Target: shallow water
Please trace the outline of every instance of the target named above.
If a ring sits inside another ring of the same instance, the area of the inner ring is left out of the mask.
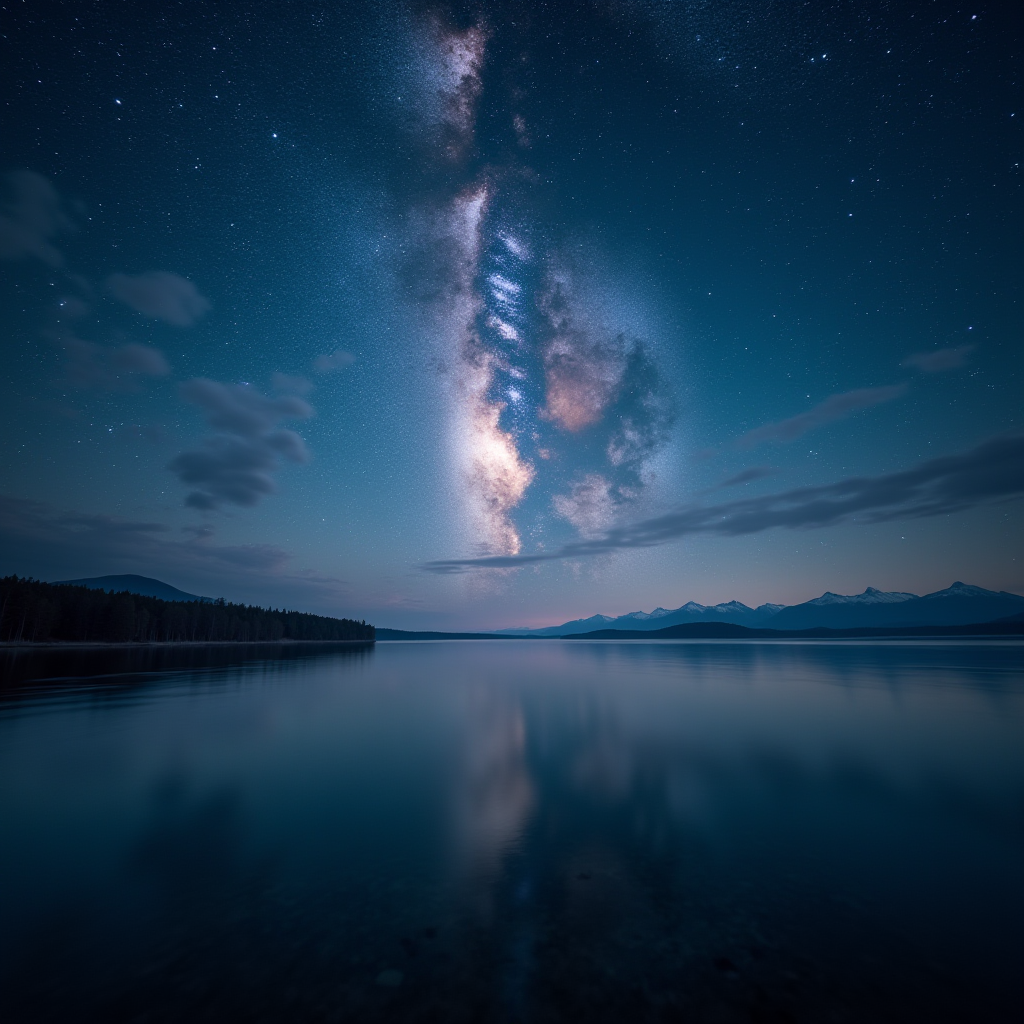
[[[250,651],[211,667],[115,662],[91,655],[90,680],[28,683],[33,675],[54,675],[52,659],[19,654],[0,693],[0,1014],[4,1022],[421,1021],[995,1022],[1021,1020],[1024,926],[1024,645],[1015,642],[797,643],[487,641],[402,643],[267,661]]]

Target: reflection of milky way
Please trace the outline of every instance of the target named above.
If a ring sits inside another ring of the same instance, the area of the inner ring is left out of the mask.
[[[455,811],[459,856],[463,863],[463,872],[475,882],[487,883],[474,894],[480,901],[480,910],[487,910],[492,895],[490,884],[508,851],[520,838],[534,802],[534,785],[529,773],[526,756],[526,728],[522,708],[489,690],[476,693],[466,704],[469,719],[466,732],[467,742],[462,753]]]

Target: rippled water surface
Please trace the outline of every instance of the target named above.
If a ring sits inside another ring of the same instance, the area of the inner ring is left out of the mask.
[[[34,675],[70,674],[75,666],[7,652],[0,703],[0,1018],[6,1022],[419,1021],[995,1022],[1020,1020],[1024,950],[1024,646],[1013,642],[844,644],[494,641],[397,643],[269,661],[194,654],[177,667],[140,656],[71,658],[91,679],[30,683]]]

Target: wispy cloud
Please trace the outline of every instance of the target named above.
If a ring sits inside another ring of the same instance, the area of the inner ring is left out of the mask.
[[[313,361],[313,367],[317,372],[324,373],[335,371],[350,365],[356,361],[356,356],[346,351],[337,349],[331,353],[319,355]]]
[[[749,483],[774,475],[777,470],[768,466],[754,466],[743,470],[723,480],[712,489],[717,490],[724,489]]]
[[[170,368],[162,352],[154,347],[133,343],[115,347],[100,345],[86,341],[68,333],[51,335],[51,340],[66,356],[65,372],[67,382],[73,386],[113,392],[138,391],[140,378],[167,376],[170,372]]]
[[[775,528],[818,528],[852,522],[863,524],[946,515],[989,503],[1024,497],[1024,433],[992,437],[966,452],[930,459],[911,469],[873,477],[853,477],[832,484],[792,489],[785,492],[710,506],[685,506],[665,515],[610,529],[602,537],[570,543],[556,550],[529,555],[446,560],[429,563],[423,568],[433,573],[455,573],[475,569],[502,569],[548,561],[595,556],[617,550],[652,547],[694,534],[749,535]]]
[[[185,483],[195,487],[185,500],[188,506],[209,511],[227,502],[248,508],[276,489],[272,475],[282,458],[297,463],[308,462],[309,454],[301,437],[295,431],[279,426],[281,420],[309,418],[314,410],[301,398],[291,394],[269,399],[247,385],[227,385],[207,379],[194,379],[181,385],[180,392],[184,400],[201,408],[215,433],[205,440],[202,448],[181,453],[167,466]]]
[[[829,397],[809,410],[792,417],[756,428],[741,436],[736,443],[739,448],[752,448],[767,442],[789,443],[820,427],[845,418],[858,410],[895,400],[907,392],[907,384],[887,386],[857,389]]]
[[[271,381],[273,389],[281,394],[306,395],[315,389],[315,385],[305,377],[291,375],[275,372],[272,376]]]
[[[52,242],[59,233],[73,231],[75,226],[64,211],[61,199],[53,185],[43,176],[28,170],[11,171],[5,176],[9,197],[0,210],[0,258],[13,260],[34,257],[55,268],[63,266],[63,255]]]
[[[178,327],[189,327],[199,321],[211,308],[211,303],[201,294],[193,283],[180,275],[167,271],[152,271],[133,276],[121,273],[112,274],[106,281],[110,291],[116,298],[143,315],[155,319],[159,319]]]
[[[228,545],[216,543],[210,527],[186,528],[180,534],[163,524],[81,512],[65,511],[44,503],[0,495],[0,557],[11,570],[53,579],[104,574],[119,571],[206,582],[196,588],[198,592],[220,593],[224,586],[280,602],[283,588],[293,600],[316,603],[348,595],[348,586],[338,579],[291,569],[291,555],[275,545]]]
[[[913,353],[905,358],[900,365],[906,367],[913,368],[929,374],[941,372],[962,367],[966,364],[968,357],[976,346],[972,344]]]

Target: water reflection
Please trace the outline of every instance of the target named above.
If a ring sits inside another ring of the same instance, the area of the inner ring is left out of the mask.
[[[0,692],[9,697],[14,689],[30,683],[77,681],[88,678],[109,678],[120,685],[146,676],[171,672],[231,667],[251,662],[299,661],[328,656],[362,657],[372,650],[372,644],[345,642],[319,642],[314,644],[294,643],[268,644],[264,643],[168,644],[109,646],[104,645],[59,647],[0,646]]]
[[[1024,646],[1017,644],[594,644],[581,641],[380,645],[362,656],[336,656],[137,676],[130,700],[97,699],[95,689],[32,690],[0,703],[0,870],[23,885],[5,890],[0,911],[0,1012],[5,1020],[798,1021],[1013,1021],[1017,1006],[1014,978],[1024,953],[1024,885],[1019,868],[1024,846]]]
[[[490,922],[494,915],[493,884],[505,859],[521,840],[524,826],[534,802],[534,788],[526,761],[526,726],[522,708],[512,695],[489,687],[471,691],[466,702],[463,752],[455,777],[456,873],[469,883],[476,911],[481,921]]]

